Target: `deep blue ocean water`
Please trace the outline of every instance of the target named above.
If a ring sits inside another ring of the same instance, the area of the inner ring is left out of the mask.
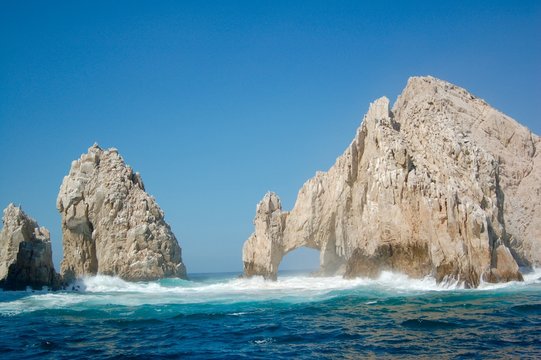
[[[0,292],[0,359],[178,359],[252,359],[256,358],[335,359],[382,358],[541,358],[541,272],[527,275],[525,282],[500,285],[484,285],[478,290],[461,289],[452,284],[438,287],[433,279],[413,280],[399,274],[385,273],[377,280],[329,278],[321,278],[295,274],[282,275],[277,282],[268,282],[261,279],[239,279],[236,274],[193,275],[190,281],[169,279],[150,283],[128,283],[116,278],[98,276],[79,282],[79,291],[49,292]]]

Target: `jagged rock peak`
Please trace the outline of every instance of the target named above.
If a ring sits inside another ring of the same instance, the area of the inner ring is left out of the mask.
[[[277,195],[273,192],[267,192],[263,198],[258,204],[256,210],[256,216],[254,220],[256,231],[244,245],[243,255],[250,258],[265,259],[270,260],[261,263],[253,262],[249,263],[245,262],[244,270],[245,276],[262,275],[266,278],[276,279],[276,275],[280,261],[285,254],[284,249],[280,246],[275,246],[273,242],[281,240],[284,225],[288,214],[283,212],[281,202]]]
[[[62,263],[62,273],[67,280],[83,276],[99,274],[114,275],[133,281],[152,280],[167,277],[186,277],[186,270],[181,258],[181,249],[169,226],[164,219],[164,214],[153,197],[147,194],[140,175],[126,164],[115,148],[104,149],[95,144],[77,160],[73,161],[68,175],[64,178],[57,200],[57,207],[62,217],[62,222],[64,257]]]
[[[36,221],[25,214],[22,209],[10,203],[3,212],[3,227],[0,233],[0,287],[9,290],[22,290],[29,286],[35,289],[40,289],[44,286],[55,288],[59,286],[59,279],[54,269],[49,231],[45,228],[38,225]]]
[[[383,270],[399,271],[415,277],[434,275],[438,281],[457,280],[473,288],[483,281],[497,282],[523,279],[519,266],[528,267],[541,264],[541,158],[536,150],[541,139],[518,123],[460,87],[432,77],[412,77],[390,111],[388,98],[383,97],[371,104],[352,142],[327,173],[319,172],[300,189],[294,208],[289,213],[276,206],[275,211],[259,211],[267,204],[280,204],[276,194],[267,194],[259,206],[254,220],[255,230],[243,247],[244,272],[246,276],[261,275],[267,278],[275,278],[282,257],[290,251],[303,246],[320,250],[321,273],[354,276],[376,276]]]
[[[257,214],[271,214],[277,211],[281,211],[282,207],[281,202],[276,193],[268,191],[265,195],[263,199],[258,203],[257,208]]]

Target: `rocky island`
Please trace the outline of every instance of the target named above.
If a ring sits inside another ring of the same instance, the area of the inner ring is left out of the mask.
[[[164,214],[153,197],[147,194],[141,177],[128,166],[115,148],[103,150],[96,144],[77,160],[73,161],[68,175],[64,177],[57,200],[57,206],[62,218],[63,254],[61,273],[66,281],[79,277],[100,274],[118,276],[129,281],[147,281],[170,277],[186,278],[186,270],[181,257],[181,249],[174,234],[164,219]]]
[[[431,77],[412,77],[391,109],[388,98],[382,97],[371,104],[352,142],[327,172],[319,172],[304,184],[291,211],[283,211],[279,196],[269,191],[258,205],[254,222],[255,230],[243,247],[244,276],[260,275],[268,279],[276,279],[280,262],[286,254],[301,246],[320,250],[320,274],[325,275],[361,276],[376,277],[384,270],[401,272],[413,277],[434,276],[438,282],[458,282],[467,287],[476,287],[482,282],[519,281],[523,279],[522,271],[541,265],[541,157],[537,150],[541,143],[541,139],[526,128],[460,87]],[[178,242],[155,199],[146,192],[141,176],[126,164],[115,148],[103,149],[96,144],[77,160],[73,161],[68,175],[64,177],[57,200],[57,207],[62,219],[63,258],[60,277],[53,268],[49,232],[11,203],[4,211],[4,226],[0,235],[0,288],[9,289],[56,287],[81,277],[99,274],[117,276],[130,281],[149,281],[169,277],[186,278],[186,272]]]
[[[11,204],[4,210],[3,228],[0,234],[0,288],[7,290],[23,290],[29,287],[37,289],[47,286],[54,289],[65,286],[78,278],[100,274],[115,276],[132,281],[147,281],[170,277],[186,278],[186,270],[181,257],[181,249],[170,227],[164,220],[164,214],[153,197],[147,194],[141,176],[128,167],[115,148],[103,150],[96,143],[79,159],[72,162],[69,174],[64,177],[57,200],[57,206],[62,218],[62,232],[63,258],[60,275],[54,271],[49,230],[40,226],[18,207]]]
[[[260,275],[270,279],[276,279],[279,264],[287,253],[303,246],[320,250],[320,272],[325,275],[341,274],[347,277],[365,276],[376,277],[383,269],[402,272],[414,277],[434,276],[438,282],[457,281],[468,287],[476,287],[482,282],[503,282],[522,279],[521,269],[541,264],[541,158],[539,154],[540,138],[526,128],[460,87],[432,77],[412,77],[391,110],[388,98],[383,97],[372,103],[350,145],[327,172],[319,172],[304,184],[291,211],[284,211],[276,194],[268,192],[257,206],[254,232],[243,246],[244,276]]]
[[[0,233],[0,288],[7,290],[23,290],[29,287],[40,290],[45,286],[56,289],[60,284],[59,277],[54,268],[49,231],[45,228],[39,226],[35,220],[31,218],[19,207],[10,203],[3,212],[3,227]]]

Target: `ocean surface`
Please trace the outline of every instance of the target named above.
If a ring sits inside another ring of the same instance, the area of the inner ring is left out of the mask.
[[[432,278],[414,280],[400,274],[385,273],[377,280],[358,279],[346,280],[339,277],[313,277],[296,273],[282,274],[276,283],[258,278],[240,280],[237,274],[194,274],[189,281],[172,279],[146,283],[127,283],[117,278],[100,276],[85,279],[77,284],[79,291],[47,292],[0,292],[0,359],[7,359],[237,359],[279,359],[446,358],[541,358],[541,271],[526,275],[525,282],[500,285],[484,284],[477,290],[460,289],[454,283],[439,287]]]

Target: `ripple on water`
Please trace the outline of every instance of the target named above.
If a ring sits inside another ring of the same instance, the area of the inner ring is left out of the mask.
[[[436,330],[445,330],[457,328],[462,326],[456,323],[439,320],[434,320],[419,318],[414,319],[410,319],[406,320],[401,323],[402,326],[410,329],[431,331]]]
[[[516,305],[511,307],[511,311],[512,310],[519,313],[537,315],[541,315],[541,304],[523,304],[521,305]]]

